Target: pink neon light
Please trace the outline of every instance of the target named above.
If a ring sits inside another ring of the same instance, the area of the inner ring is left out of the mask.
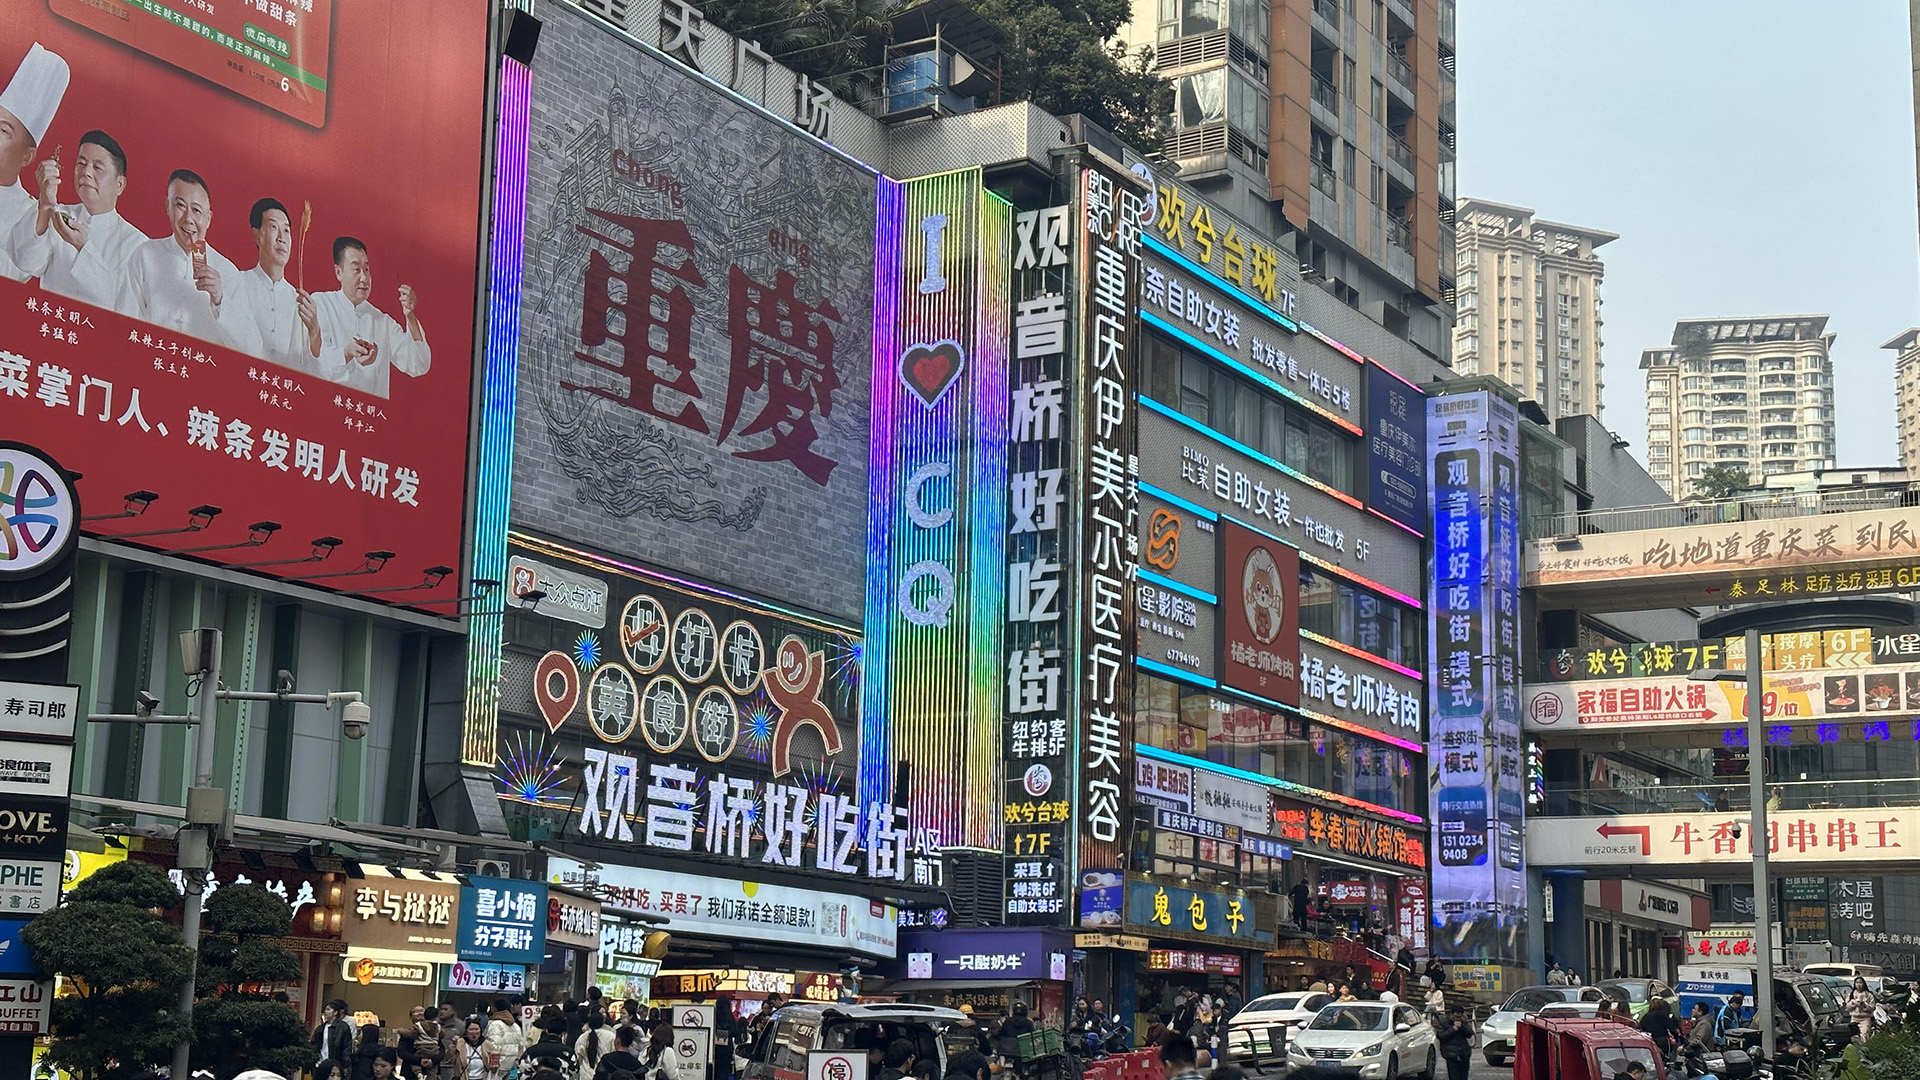
[[[1419,610],[1424,610],[1424,603],[1355,572],[1315,557],[1302,550],[1300,554],[1302,558],[1315,566],[1369,587],[1405,603]]]
[[[1348,654],[1360,659],[1391,669],[1418,681],[1424,681],[1424,675],[1417,670],[1365,651],[1355,646],[1328,638],[1311,631],[1299,630],[1299,636]]]

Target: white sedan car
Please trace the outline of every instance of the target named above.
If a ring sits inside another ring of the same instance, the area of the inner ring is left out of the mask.
[[[1364,1080],[1390,1080],[1417,1075],[1426,1080],[1435,1080],[1438,1061],[1436,1034],[1417,1010],[1403,1003],[1353,1001],[1327,1004],[1298,1034],[1288,1048],[1288,1064],[1295,1069],[1315,1065],[1331,1065],[1356,1072]]]
[[[1229,1059],[1238,1062],[1278,1053],[1321,1008],[1334,1000],[1331,994],[1318,991],[1294,991],[1263,996],[1250,1001],[1228,1021],[1226,1036],[1226,1052]],[[1277,1043],[1271,1040],[1276,1033],[1281,1036]]]
[[[1605,994],[1597,987],[1578,987],[1562,985],[1541,985],[1522,988],[1512,994],[1506,1002],[1484,1022],[1480,1034],[1480,1043],[1483,1054],[1488,1063],[1496,1067],[1505,1067],[1513,1058],[1518,1023],[1521,1018],[1554,1005],[1588,1003],[1595,1010]]]

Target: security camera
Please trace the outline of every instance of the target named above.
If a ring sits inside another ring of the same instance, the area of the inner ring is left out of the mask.
[[[143,717],[148,716],[162,704],[159,699],[148,691],[142,690],[136,693],[136,714]]]
[[[342,730],[345,737],[350,740],[360,740],[366,737],[371,717],[371,710],[364,702],[352,701],[344,704],[342,708]]]
[[[1733,823],[1731,830],[1732,837],[1737,840],[1740,839],[1743,833],[1743,826],[1738,823]]]

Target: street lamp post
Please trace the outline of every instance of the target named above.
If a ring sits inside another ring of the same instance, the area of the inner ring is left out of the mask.
[[[1745,631],[1745,674],[1723,669],[1701,669],[1688,676],[1697,681],[1745,682],[1745,690],[1751,814],[1750,824],[1755,921],[1754,940],[1756,959],[1754,1024],[1759,1030],[1761,1053],[1770,1061],[1774,1054],[1771,909],[1768,862],[1769,850],[1765,779],[1764,676],[1761,659],[1761,631],[1756,626]]]
[[[212,786],[218,703],[224,700],[249,700],[342,706],[343,735],[351,739],[364,738],[371,714],[358,691],[294,694],[291,676],[282,672],[277,691],[267,692],[220,689],[217,678],[222,664],[223,632],[216,628],[201,628],[180,633],[183,674],[200,678],[194,715],[171,715],[152,712],[159,700],[144,691],[138,695],[135,714],[89,714],[89,723],[181,724],[196,727],[196,753],[193,783],[187,795],[183,824],[177,835],[177,863],[185,893],[182,924],[182,939],[190,951],[188,973],[179,991],[177,1006],[187,1028],[174,1052],[170,1076],[188,1077],[202,900],[216,838],[230,831],[226,790]]]

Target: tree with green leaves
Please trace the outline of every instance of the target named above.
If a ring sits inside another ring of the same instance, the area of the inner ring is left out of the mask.
[[[1130,0],[977,0],[975,10],[999,28],[1003,41],[1003,97],[1028,100],[1055,115],[1083,114],[1144,153],[1153,151],[1172,110],[1172,84],[1153,72],[1151,49],[1131,54],[1115,38],[1133,15]]]
[[[163,871],[146,863],[127,861],[105,866],[78,883],[60,906],[32,919],[22,936],[38,968],[65,976],[74,992],[52,1001],[49,1062],[85,1080],[123,1080],[170,1061],[174,1048],[185,1034],[185,1022],[176,1008],[180,987],[188,979],[192,953],[180,940],[180,931],[164,914],[180,903],[179,893]]]
[[[1153,150],[1172,109],[1172,84],[1153,72],[1151,49],[1132,54],[1114,39],[1131,18],[1130,0],[974,0],[974,12],[997,28],[1002,44],[1002,99],[1027,100],[1056,115],[1082,114],[1143,151]],[[824,84],[844,98],[858,102],[882,91],[884,67],[878,62],[891,35],[886,0],[705,0],[700,7],[708,20],[733,35],[758,42],[771,57]]]
[[[883,72],[874,59],[888,38],[885,0],[707,0],[699,6],[707,19],[732,35],[757,42],[769,56],[822,83],[844,98],[859,100],[879,91]]]
[[[1748,471],[1738,465],[1708,465],[1699,476],[1693,478],[1691,489],[1693,495],[1708,499],[1720,499],[1729,497],[1752,486]]]
[[[249,1068],[262,1068],[291,1077],[311,1062],[307,1034],[301,1016],[291,1005],[274,1001],[262,985],[298,981],[302,968],[295,956],[276,942],[290,933],[293,913],[286,901],[258,885],[224,886],[206,898],[193,1019],[195,1068],[210,1067],[216,1076],[230,1076]]]

